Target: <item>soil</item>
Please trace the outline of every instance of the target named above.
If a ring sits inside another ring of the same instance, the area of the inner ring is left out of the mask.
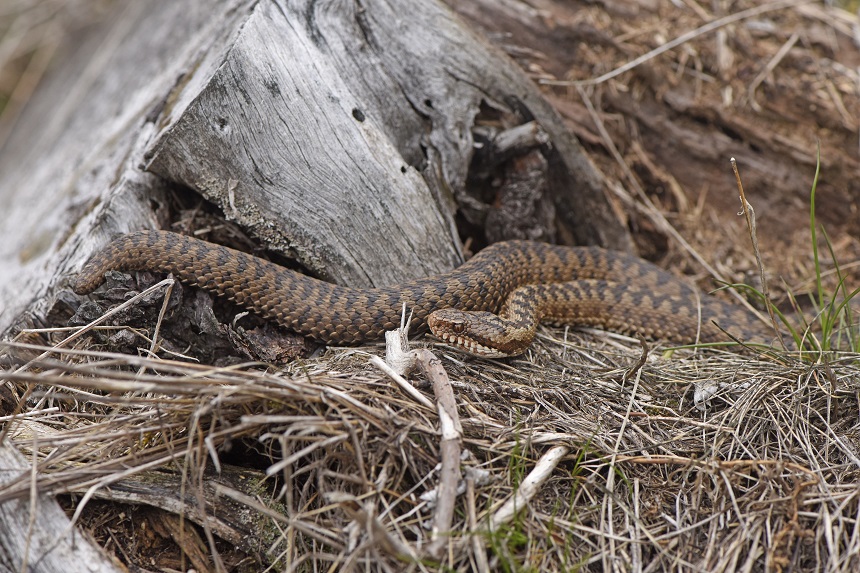
[[[757,217],[757,236],[771,288],[779,293],[784,285],[797,295],[809,291],[815,269],[810,238],[810,192],[815,174],[817,148],[820,144],[821,167],[816,196],[816,220],[829,236],[841,268],[851,270],[860,253],[858,122],[860,115],[860,85],[857,74],[860,57],[854,34],[855,15],[807,3],[713,2],[531,0],[527,3],[512,3],[505,9],[481,10],[481,2],[449,4],[511,56],[539,83],[606,177],[609,185],[633,191],[637,184],[693,248],[731,281],[757,280],[758,271],[743,217],[730,158],[736,158],[745,191]],[[691,274],[702,275],[702,268],[683,248],[643,214],[641,196],[630,202],[622,191],[618,204],[643,256]],[[712,21],[749,9],[759,13],[698,35],[619,75],[600,81],[591,81]],[[826,271],[834,266],[824,251],[821,262]],[[621,163],[612,156],[612,145],[619,151]]]

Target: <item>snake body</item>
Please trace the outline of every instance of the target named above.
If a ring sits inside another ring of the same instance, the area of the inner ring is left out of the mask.
[[[413,314],[413,330],[431,329],[437,336],[472,353],[487,356],[507,356],[522,353],[532,341],[539,321],[593,326],[681,343],[727,341],[725,331],[745,341],[765,341],[768,334],[744,309],[703,294],[681,280],[644,260],[622,253],[594,247],[565,247],[527,241],[509,241],[490,245],[456,270],[383,288],[357,289],[335,285],[306,276],[246,253],[166,231],[143,231],[119,236],[91,258],[72,284],[74,292],[85,295],[99,287],[107,270],[147,270],[173,273],[182,281],[222,295],[244,307],[295,332],[332,345],[354,345],[384,337],[384,332],[398,327],[403,303]]]

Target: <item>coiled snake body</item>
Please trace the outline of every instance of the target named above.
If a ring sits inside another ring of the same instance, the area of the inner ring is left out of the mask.
[[[746,341],[765,341],[768,336],[763,327],[743,309],[701,293],[665,271],[636,257],[595,247],[565,247],[527,241],[512,241],[492,244],[454,271],[383,288],[353,289],[320,281],[242,252],[166,231],[142,231],[118,237],[89,261],[73,283],[74,292],[85,295],[98,287],[108,269],[171,272],[184,282],[210,290],[296,332],[333,345],[351,345],[382,338],[385,331],[398,327],[403,303],[413,314],[413,329],[429,328],[435,335],[471,353],[486,356],[508,356],[522,353],[534,339],[538,321],[598,327],[681,343],[729,341],[723,330]]]

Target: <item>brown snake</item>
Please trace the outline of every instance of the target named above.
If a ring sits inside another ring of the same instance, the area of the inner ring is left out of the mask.
[[[143,231],[120,236],[92,258],[75,279],[72,289],[80,295],[91,292],[100,285],[107,270],[147,270],[173,273],[182,281],[220,294],[264,317],[301,334],[333,345],[351,345],[382,338],[385,331],[398,327],[403,303],[413,314],[413,327],[422,330],[428,327],[438,337],[474,354],[485,356],[508,356],[522,353],[533,342],[538,322],[599,326],[615,331],[683,343],[729,341],[723,329],[741,340],[760,342],[770,339],[763,326],[742,308],[707,296],[654,265],[633,256],[594,247],[566,247],[526,241],[512,241],[492,244],[454,271],[379,289],[354,289],[323,282],[242,252],[167,231]]]

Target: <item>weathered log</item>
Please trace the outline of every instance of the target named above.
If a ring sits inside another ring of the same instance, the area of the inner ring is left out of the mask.
[[[44,316],[67,276],[112,235],[134,229],[166,225],[163,206],[171,181],[197,190],[272,249],[294,257],[319,276],[353,286],[381,285],[450,268],[462,260],[454,223],[455,199],[465,198],[476,116],[486,107],[512,125],[534,120],[548,137],[539,150],[547,160],[549,200],[554,207],[557,236],[567,240],[629,249],[629,237],[614,217],[603,194],[599,176],[558,117],[523,73],[439,3],[414,0],[354,2],[253,2],[242,0],[174,3],[164,0],[143,5],[132,3],[65,63],[22,119],[0,164],[0,197],[7,206],[0,218],[0,293],[0,333]]]
[[[73,573],[80,571],[89,573],[116,572],[125,570],[110,559],[97,544],[92,543],[88,537],[73,527],[68,518],[53,498],[46,494],[37,494],[34,499],[16,499],[0,503],[0,572],[39,571],[47,573]],[[0,488],[10,481],[32,471],[30,465],[18,451],[4,444],[0,449]]]

